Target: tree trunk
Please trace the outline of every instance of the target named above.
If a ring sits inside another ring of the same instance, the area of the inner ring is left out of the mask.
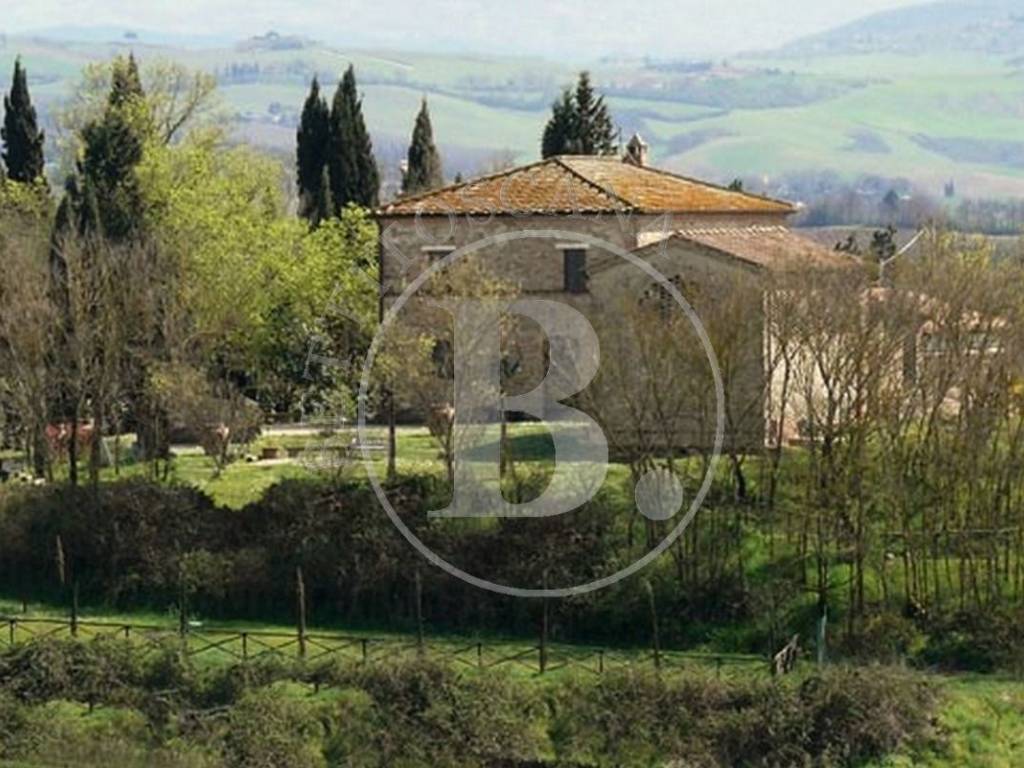
[[[397,440],[396,439],[396,416],[394,396],[389,389],[386,394],[387,405],[386,406],[388,416],[387,479],[390,482],[395,480],[397,476],[396,463]]]

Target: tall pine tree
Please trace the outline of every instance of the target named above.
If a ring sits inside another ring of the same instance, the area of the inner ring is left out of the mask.
[[[36,111],[32,105],[27,85],[26,72],[18,58],[15,62],[11,91],[4,98],[4,121],[0,133],[4,145],[3,158],[8,177],[15,181],[29,183],[44,176],[44,157],[43,153],[44,133],[38,129]]]
[[[363,116],[353,68],[350,64],[341,80],[333,99],[330,113],[327,164],[331,200],[336,214],[351,202],[366,207],[374,207],[378,204],[379,186],[379,175],[372,149],[372,143]]]
[[[554,102],[551,116],[542,136],[542,157],[548,157],[559,154],[610,155],[616,153],[616,132],[603,96],[598,96],[591,85],[589,73],[585,71],[580,74],[575,92],[565,91],[561,99]]]
[[[589,73],[585,71],[580,74],[575,94],[577,131],[576,138],[579,144],[579,151],[586,155],[607,155],[616,153],[616,133],[603,96],[597,96],[590,83]]]
[[[576,128],[575,123],[575,103],[570,89],[565,89],[560,100],[556,100],[552,106],[552,116],[545,128],[542,139],[542,157],[546,158],[561,154],[572,154],[578,152],[575,143]]]
[[[444,184],[440,155],[434,143],[432,127],[427,102],[424,98],[415,122],[407,157],[407,166],[404,174],[402,188],[403,194],[410,195],[440,187]]]
[[[323,218],[324,196],[330,192],[322,188],[324,182],[330,132],[330,112],[325,99],[321,96],[318,80],[314,76],[309,94],[304,104],[297,133],[297,180],[299,199],[299,214],[315,226]]]

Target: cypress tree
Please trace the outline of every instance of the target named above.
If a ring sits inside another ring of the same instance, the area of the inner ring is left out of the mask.
[[[440,156],[434,142],[431,122],[426,99],[424,98],[415,122],[407,157],[407,168],[404,175],[402,189],[403,193],[409,195],[441,187],[444,183]]]
[[[146,141],[145,100],[134,55],[127,59],[119,58],[115,60],[110,92],[102,115],[82,129],[83,153],[78,168],[86,198],[95,195],[101,232],[106,239],[116,242],[132,239],[140,232],[144,213],[143,195],[134,169],[142,160]]]
[[[143,99],[145,94],[141,83],[141,79],[137,63],[132,52],[126,61],[121,56],[114,60],[111,86],[111,90],[108,96],[108,105],[114,107],[121,107],[134,101]]]
[[[94,190],[99,209],[99,220],[103,236],[113,241],[123,241],[131,238],[142,229],[144,214],[144,201],[135,169],[143,157],[145,140],[132,116],[123,109],[110,105],[105,111],[102,117],[86,125],[82,131],[83,153],[78,172],[83,178],[83,188]]]
[[[350,65],[344,74],[334,95],[330,114],[327,164],[331,195],[335,213],[339,213],[349,202],[368,207],[375,207],[378,201],[379,176],[372,150],[372,144],[363,116],[354,73],[354,68]]]
[[[542,157],[548,157],[559,154],[611,155],[616,153],[616,132],[603,96],[598,96],[591,85],[589,73],[584,71],[580,75],[575,91],[565,90],[560,100],[556,100],[552,106],[552,114],[542,136]]]
[[[359,196],[357,202],[365,207],[374,208],[378,205],[380,182],[378,168],[373,152],[372,141],[364,120],[361,106],[362,100],[357,98],[352,112],[353,116],[353,135],[355,143],[357,165],[359,184]],[[355,80],[353,72],[352,77],[352,90],[355,94]],[[350,65],[349,72],[353,70]]]
[[[556,100],[552,105],[552,116],[546,126],[542,138],[542,157],[547,158],[555,155],[575,153],[579,151],[575,144],[575,106],[570,89],[565,89],[560,100]]]
[[[302,110],[299,127],[297,131],[297,181],[299,197],[299,214],[315,226],[322,218],[319,205],[323,198],[325,190],[321,189],[325,176],[330,126],[330,113],[325,99],[321,95],[318,81],[315,76],[312,81],[310,91]]]
[[[32,105],[27,85],[26,73],[18,57],[15,61],[11,90],[4,98],[4,121],[0,133],[4,146],[3,159],[9,178],[15,181],[28,183],[42,177],[44,169],[44,157],[43,153],[44,133],[38,129],[36,111]]]
[[[313,200],[313,208],[311,221],[316,222],[322,221],[333,215],[334,209],[333,202],[331,196],[327,167],[322,168],[321,178],[316,196]]]

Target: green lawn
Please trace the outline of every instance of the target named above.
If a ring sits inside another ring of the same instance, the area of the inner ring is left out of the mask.
[[[310,479],[327,470],[305,456],[287,456],[288,451],[303,451],[316,454],[325,448],[341,448],[356,439],[356,428],[348,428],[330,435],[304,434],[265,434],[249,445],[236,447],[237,458],[219,472],[214,461],[195,446],[174,446],[167,481],[190,485],[210,495],[217,504],[232,508],[239,508],[257,499],[272,485],[286,479]],[[400,474],[440,474],[444,471],[439,445],[424,426],[400,426],[397,431],[397,468]],[[549,434],[543,425],[525,423],[509,425],[509,448],[514,459],[527,472],[549,472],[552,466],[553,450]],[[118,468],[108,467],[101,471],[101,480],[108,482],[123,478],[150,476],[152,469],[149,465],[131,462],[129,448],[135,437],[128,435],[121,439],[122,465]],[[608,487],[618,489],[627,472],[625,466],[614,464],[609,469]],[[386,470],[386,457],[376,450],[372,464],[378,476],[383,477]],[[262,449],[274,446],[282,451],[283,459],[266,461],[260,459]],[[385,427],[371,426],[366,429],[371,440],[382,444],[386,437]],[[362,458],[360,454],[351,461],[349,471],[363,475]],[[21,459],[22,455],[14,450],[3,454],[4,459]],[[58,478],[65,476],[66,469],[59,465],[56,472]]]

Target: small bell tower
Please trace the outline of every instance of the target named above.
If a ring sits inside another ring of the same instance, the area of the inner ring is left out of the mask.
[[[648,162],[649,145],[643,140],[639,133],[634,133],[627,144],[623,161],[632,165],[639,167],[645,167]]]

